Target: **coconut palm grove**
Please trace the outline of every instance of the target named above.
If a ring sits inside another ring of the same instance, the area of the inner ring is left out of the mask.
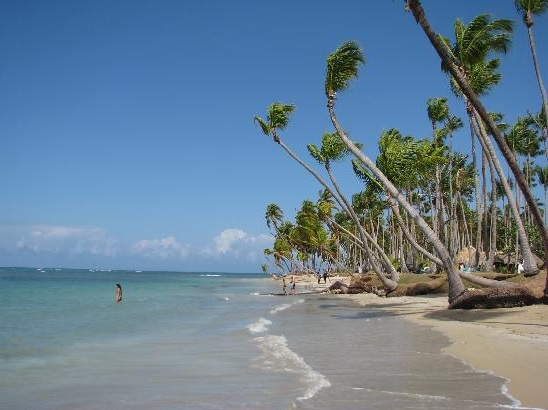
[[[548,302],[548,280],[539,293],[527,285],[534,278],[539,278],[548,262],[548,232],[545,225],[548,184],[547,148],[548,101],[536,51],[534,21],[548,10],[547,0],[515,0],[515,7],[522,20],[496,19],[487,14],[478,15],[470,21],[455,20],[451,37],[441,35],[429,24],[427,12],[418,0],[406,0],[405,8],[438,54],[440,70],[447,74],[447,88],[425,101],[425,119],[431,123],[431,136],[423,138],[405,135],[396,128],[382,130],[376,142],[370,137],[366,145],[378,144],[378,157],[370,158],[366,153],[364,141],[355,141],[338,117],[338,103],[361,75],[367,75],[367,58],[358,42],[349,39],[325,58],[325,110],[334,128],[321,137],[321,141],[307,144],[309,158],[299,158],[284,139],[284,130],[289,126],[296,107],[289,102],[273,102],[263,115],[253,117],[259,129],[283,150],[289,160],[296,161],[318,186],[317,198],[304,198],[294,220],[287,220],[282,209],[274,201],[266,207],[265,220],[274,238],[273,247],[263,252],[279,274],[298,273],[343,272],[353,277],[350,286],[332,285],[330,289],[346,292],[372,292],[389,296],[418,294],[447,291],[449,308],[506,307]],[[504,112],[491,112],[481,99],[497,86],[504,74],[500,66],[511,45],[515,24],[526,24],[532,59],[523,65],[523,76],[535,76],[539,89],[537,107],[522,106],[522,114],[515,123],[508,123]],[[347,170],[364,184],[360,192],[343,192],[331,167],[334,162],[348,163]],[[447,93],[455,95],[465,108],[466,118],[455,117]],[[470,152],[459,152],[453,149],[454,138],[470,138]]]

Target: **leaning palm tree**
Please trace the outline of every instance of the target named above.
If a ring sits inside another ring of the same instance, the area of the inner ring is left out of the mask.
[[[499,83],[501,75],[496,71],[500,65],[497,59],[485,61],[490,52],[506,52],[510,45],[510,36],[513,27],[512,21],[505,19],[491,20],[489,15],[483,14],[472,19],[469,24],[465,24],[458,18],[454,24],[454,41],[453,45],[448,38],[441,37],[446,45],[448,51],[462,74],[468,81],[472,89],[479,95],[485,95],[495,85]],[[468,115],[471,133],[471,152],[473,165],[477,169],[477,162],[475,136],[479,139],[483,149],[482,166],[483,185],[480,189],[478,172],[475,176],[476,190],[476,213],[477,217],[476,252],[476,266],[479,260],[479,250],[483,248],[483,219],[486,206],[485,201],[485,166],[486,156],[491,154],[486,153],[485,143],[486,133],[480,134],[475,126],[475,119],[476,113],[472,105],[461,91],[458,84],[451,78],[450,85],[456,97],[463,97]],[[442,61],[442,70],[448,72],[445,65]],[[529,264],[527,268],[533,269],[534,264]],[[519,217],[517,210],[514,216]]]
[[[522,14],[523,21],[527,28],[528,35],[532,56],[534,68],[542,98],[544,110],[545,123],[548,123],[548,99],[545,87],[544,86],[540,69],[532,27],[534,23],[533,20],[533,16],[542,14],[548,10],[548,0],[515,0],[516,9]]]
[[[535,224],[538,228],[541,234],[544,248],[545,262],[545,266],[548,266],[548,231],[545,226],[541,212],[521,170],[511,151],[506,143],[500,130],[495,122],[483,105],[477,94],[475,93],[466,79],[459,70],[441,38],[435,32],[428,21],[424,10],[419,0],[405,0],[407,9],[411,11],[415,20],[420,26],[462,91],[466,96],[490,131],[497,144],[497,145],[508,164],[532,212]],[[544,292],[546,298],[548,298],[548,275]]]
[[[343,203],[343,208],[349,215],[356,225],[359,230],[361,235],[365,237],[376,249],[380,257],[381,262],[386,270],[390,273],[390,279],[397,283],[399,279],[399,274],[391,263],[388,257],[384,251],[362,226],[357,215],[354,210],[351,204],[341,190],[332,172],[331,164],[345,158],[350,152],[337,133],[324,133],[322,137],[322,144],[320,149],[313,144],[308,144],[307,148],[314,159],[325,167],[327,173],[339,197]],[[359,148],[362,144],[355,143]]]
[[[365,61],[362,51],[357,43],[352,40],[343,44],[336,50],[328,56],[325,83],[325,92],[327,99],[327,106],[331,120],[341,138],[351,151],[372,173],[383,186],[384,188],[415,221],[436,250],[448,273],[449,290],[448,297],[450,306],[457,302],[457,299],[466,293],[464,285],[458,274],[447,250],[427,223],[409,203],[405,200],[401,194],[385,175],[378,169],[374,162],[363,153],[347,136],[337,119],[334,108],[337,93],[346,90],[350,85],[352,79],[357,78],[359,65]]]
[[[488,15],[481,15],[476,17],[467,25],[458,20],[454,23],[455,41],[452,46],[447,38],[442,37],[447,49],[460,72],[469,83],[473,91],[480,95],[486,95],[492,87],[499,83],[501,76],[497,71],[500,63],[498,59],[484,60],[492,51],[499,52],[506,52],[510,44],[510,34],[512,30],[512,21],[504,19],[491,20]],[[472,136],[477,135],[483,150],[484,155],[482,165],[485,166],[485,157],[495,167],[502,181],[506,181],[504,174],[482,121],[478,117],[477,112],[464,94],[467,111],[469,115],[472,132]],[[517,205],[512,200],[509,204],[515,218],[524,262],[525,274],[532,276],[539,272],[532,253],[523,222],[521,219]],[[477,243],[477,249],[481,249],[482,237],[481,230],[483,213],[485,206],[479,199],[479,186],[476,181],[476,207],[478,216]],[[462,94],[459,84],[452,77],[451,86],[456,95],[461,96]],[[446,65],[442,62],[442,70],[447,71]],[[504,188],[509,191],[509,187],[503,183]],[[475,163],[475,154],[473,149],[473,160]],[[472,138],[472,147],[474,147],[474,138]],[[479,257],[478,251],[475,258]]]
[[[269,106],[266,120],[258,116],[254,116],[254,121],[259,124],[264,134],[272,137],[275,142],[283,148],[286,153],[304,168],[337,200],[338,197],[331,188],[323,179],[320,175],[297,156],[283,141],[278,134],[278,130],[283,130],[288,124],[290,119],[290,115],[294,110],[296,106],[292,105],[275,102]],[[392,290],[397,287],[397,282],[390,279],[385,276],[378,265],[374,260],[372,251],[368,247],[366,238],[362,237],[362,246],[368,256],[376,274],[387,289]],[[340,206],[344,208],[342,200],[339,199],[338,202]]]
[[[375,164],[372,160],[363,153],[348,137],[340,125],[334,110],[336,92],[343,91],[349,87],[351,80],[357,77],[359,63],[363,63],[364,59],[361,50],[356,42],[351,41],[344,44],[328,56],[325,87],[325,93],[328,101],[327,106],[331,120],[340,137],[350,150],[362,164],[366,166],[390,196],[396,200],[415,222],[436,251],[447,272],[449,288],[448,296],[450,308],[456,308],[462,305],[468,305],[469,299],[461,277],[483,286],[498,287],[517,287],[512,283],[484,279],[468,273],[457,271],[447,249],[418,211],[407,201],[394,185]]]

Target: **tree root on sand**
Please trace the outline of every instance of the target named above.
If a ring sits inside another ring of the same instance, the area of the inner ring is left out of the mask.
[[[514,288],[492,288],[468,290],[450,302],[449,309],[479,309],[502,308],[509,308],[523,306],[527,306],[539,303],[538,299],[535,297],[529,289],[522,287]]]

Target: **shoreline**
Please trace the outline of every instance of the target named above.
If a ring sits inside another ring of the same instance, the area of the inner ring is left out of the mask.
[[[508,381],[502,387],[502,392],[525,407],[536,409],[548,409],[548,394],[546,394],[546,381],[548,358],[548,305],[536,305],[513,308],[462,310],[448,310],[447,295],[404,296],[387,298],[369,294],[338,295],[354,301],[360,305],[384,310],[411,322],[432,328],[448,337],[450,344],[441,351],[463,361],[477,371],[490,372]],[[348,278],[331,277],[326,285],[322,282],[319,286],[315,277],[296,276],[298,290],[322,290],[337,280],[348,280]]]
[[[444,353],[452,355],[462,360],[477,371],[487,371],[507,380],[502,391],[521,403],[521,406],[548,410],[548,396],[546,392],[546,363],[548,363],[548,305],[537,305],[514,308],[504,308],[484,310],[447,310],[447,296],[443,295],[384,298],[369,294],[347,295],[361,305],[382,309],[417,324],[428,326],[448,337],[451,344],[442,350]]]

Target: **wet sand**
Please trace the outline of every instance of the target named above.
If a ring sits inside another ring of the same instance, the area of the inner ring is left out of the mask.
[[[469,310],[447,310],[447,296],[434,296],[383,298],[368,294],[346,296],[363,305],[387,310],[394,314],[418,324],[430,326],[448,336],[453,343],[445,349],[446,353],[451,354],[463,360],[475,369],[489,371],[509,380],[507,384],[508,393],[527,407],[548,409],[548,305],[538,305],[507,309]]]
[[[447,336],[453,343],[443,351],[459,358],[477,370],[490,371],[499,376],[508,379],[507,388],[510,395],[521,402],[522,406],[534,408],[548,409],[548,305],[538,305],[508,309],[464,310],[448,310],[447,295],[438,295],[386,298],[370,294],[340,295],[351,299],[362,305],[382,309],[418,324],[429,326]],[[316,278],[299,276],[297,280],[298,290],[307,291],[322,290],[340,278],[329,278],[327,284],[317,284]]]

